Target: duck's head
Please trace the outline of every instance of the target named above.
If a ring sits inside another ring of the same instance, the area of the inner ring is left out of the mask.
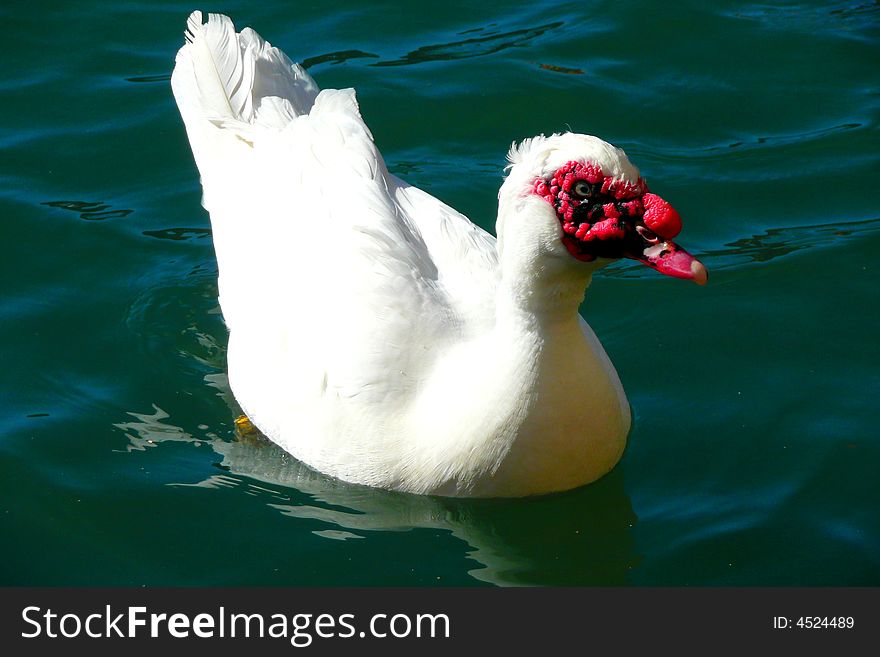
[[[668,276],[693,280],[704,285],[709,275],[702,263],[671,240],[681,231],[681,219],[673,207],[659,196],[648,191],[647,185],[622,150],[595,137],[571,133],[535,137],[511,148],[509,173],[499,193],[499,248],[527,252],[533,256],[540,254],[543,261],[586,263],[591,270],[620,258],[629,258],[639,261]]]

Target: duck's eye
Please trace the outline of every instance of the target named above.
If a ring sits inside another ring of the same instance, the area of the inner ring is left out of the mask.
[[[593,189],[591,184],[584,180],[579,180],[573,185],[572,190],[575,195],[582,198],[587,198],[593,193]]]

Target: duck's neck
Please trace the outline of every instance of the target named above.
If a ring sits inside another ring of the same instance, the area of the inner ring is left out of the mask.
[[[578,309],[584,298],[585,292],[591,281],[592,272],[588,270],[550,270],[531,270],[523,271],[515,267],[502,269],[502,278],[498,289],[496,301],[497,322],[524,323],[539,328],[546,328],[563,323],[578,323]]]
[[[545,201],[533,195],[522,196],[516,192],[515,177],[512,172],[499,193],[499,211],[496,229],[498,236],[497,246],[501,277],[496,300],[497,319],[502,322],[506,319],[531,321],[538,325],[547,325],[562,322],[578,322],[578,308],[591,281],[593,267],[576,260],[567,253],[562,245],[558,220],[554,212]]]

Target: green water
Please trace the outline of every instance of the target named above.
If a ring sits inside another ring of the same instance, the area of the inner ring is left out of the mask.
[[[226,333],[216,302],[216,266],[197,175],[167,80],[190,3],[8,3],[2,7],[3,75],[0,81],[0,346],[0,585],[473,585],[484,584],[741,585],[880,585],[880,439],[876,425],[878,381],[878,141],[880,7],[876,2],[652,3],[647,2],[415,3],[219,3],[206,9],[224,11],[303,61],[322,87],[356,86],[364,115],[392,170],[491,228],[505,151],[513,139],[566,129],[595,134],[624,147],[656,191],[674,204],[685,219],[681,243],[703,259],[712,275],[705,289],[620,262],[598,275],[582,309],[615,362],[634,408],[635,424],[624,460],[606,479],[578,491],[534,500],[457,501],[392,494],[343,484],[309,473],[275,448],[236,441],[224,373]]]

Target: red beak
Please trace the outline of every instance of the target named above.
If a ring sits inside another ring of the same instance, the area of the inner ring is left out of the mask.
[[[682,224],[679,214],[670,204],[655,194],[645,193],[642,198],[645,211],[642,217],[642,224],[635,227],[640,240],[639,247],[625,254],[647,265],[668,276],[693,280],[700,285],[704,285],[708,278],[708,271],[702,263],[671,240],[681,231]]]
[[[708,271],[702,263],[689,253],[670,240],[663,241],[659,240],[653,243],[648,243],[641,253],[628,253],[627,257],[637,260],[656,270],[661,273],[672,277],[692,280],[701,285],[705,285],[708,279]]]

